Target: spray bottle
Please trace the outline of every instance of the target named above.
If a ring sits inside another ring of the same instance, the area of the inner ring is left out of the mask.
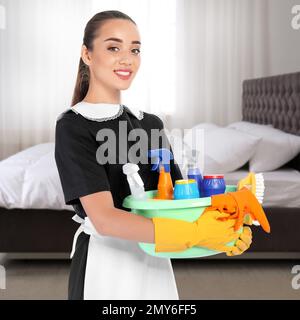
[[[159,177],[157,189],[157,196],[153,199],[157,199],[172,200],[173,198],[173,185],[170,173],[170,160],[173,159],[173,155],[170,150],[165,148],[159,149],[153,149],[148,152],[148,157],[150,157],[153,165],[151,169],[152,171],[159,170]]]
[[[123,168],[123,173],[127,175],[127,179],[130,189],[132,195],[134,199],[137,199],[142,200],[146,199],[146,194],[144,188],[144,183],[140,176],[137,172],[139,169],[138,164],[128,163],[124,165],[123,164],[122,170]]]
[[[191,153],[191,157],[189,165],[188,163],[188,168],[187,175],[189,179],[195,179],[197,183],[200,197],[202,196],[202,182],[203,180],[200,169],[197,166],[198,153],[200,152],[195,149],[191,149],[190,151]]]

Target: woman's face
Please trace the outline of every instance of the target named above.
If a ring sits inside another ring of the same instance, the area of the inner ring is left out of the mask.
[[[112,19],[107,21],[101,26],[99,34],[94,40],[92,51],[88,51],[84,45],[82,47],[82,59],[89,67],[91,76],[90,81],[95,81],[97,85],[101,85],[107,89],[114,89],[123,90],[129,87],[139,68],[140,64],[140,42],[141,42],[138,30],[135,24],[130,21],[122,19]],[[119,75],[118,75],[115,70],[122,70],[125,72]],[[130,71],[129,77],[126,70]]]

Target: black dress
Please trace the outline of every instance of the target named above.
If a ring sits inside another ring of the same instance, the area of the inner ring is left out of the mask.
[[[149,137],[147,150],[142,149],[142,153],[146,155],[148,150],[153,149],[150,143],[151,129],[163,129],[163,123],[159,117],[153,114],[142,112],[138,114],[124,105],[111,105],[114,109],[110,112],[110,104],[90,104],[81,102],[62,113],[58,118],[56,124],[55,147],[55,158],[60,178],[66,204],[72,205],[77,215],[83,219],[87,217],[79,198],[86,195],[101,191],[111,191],[115,207],[127,211],[131,211],[122,206],[123,199],[131,193],[126,177],[122,171],[123,164],[118,161],[121,150],[119,142],[122,138],[121,144],[124,144],[124,125],[126,130],[125,135],[139,128],[144,129]],[[69,280],[68,299],[84,299],[84,285],[89,244],[90,235],[83,232],[78,235],[74,254],[72,258]],[[99,141],[99,132],[103,129],[110,129],[116,136],[116,148],[111,153],[116,155],[117,162],[100,164],[97,155],[97,149],[108,141]],[[151,162],[147,163],[138,163],[140,169],[139,173],[144,183],[145,191],[157,189],[158,177],[158,172],[151,170]],[[180,170],[175,161],[171,159],[171,174],[174,186],[176,179],[183,179]],[[154,148],[165,147],[163,143],[168,142],[165,133]],[[97,110],[107,110],[101,115],[96,117],[92,108],[97,107]],[[127,141],[127,150],[137,141]],[[120,130],[120,120],[123,126]]]

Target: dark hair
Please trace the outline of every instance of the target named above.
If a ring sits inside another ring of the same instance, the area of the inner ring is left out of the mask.
[[[127,15],[119,11],[115,10],[111,10],[107,11],[103,11],[96,14],[89,20],[84,31],[83,44],[87,47],[88,51],[93,49],[93,43],[94,39],[98,36],[100,28],[105,21],[111,19],[124,19],[130,21],[136,25],[136,23]],[[71,105],[72,106],[83,100],[83,99],[87,93],[89,86],[90,73],[89,68],[83,61],[81,57],[80,58],[78,70],[76,82]]]

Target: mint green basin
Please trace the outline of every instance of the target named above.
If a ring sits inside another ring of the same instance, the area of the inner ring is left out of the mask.
[[[130,195],[125,198],[122,205],[126,208],[130,208],[133,213],[149,218],[158,217],[162,217],[174,219],[179,219],[192,222],[198,219],[205,209],[207,207],[211,205],[211,197],[179,200],[153,200],[153,198],[156,194],[157,190],[146,191],[147,199],[145,200],[136,200]],[[196,246],[180,252],[155,252],[155,244],[138,242],[139,247],[148,254],[158,257],[165,258],[192,258],[209,256],[219,254],[220,252]],[[225,192],[232,192],[236,191],[236,185],[227,185]],[[238,232],[242,232],[242,227]],[[233,243],[229,243],[228,245],[233,245]]]

